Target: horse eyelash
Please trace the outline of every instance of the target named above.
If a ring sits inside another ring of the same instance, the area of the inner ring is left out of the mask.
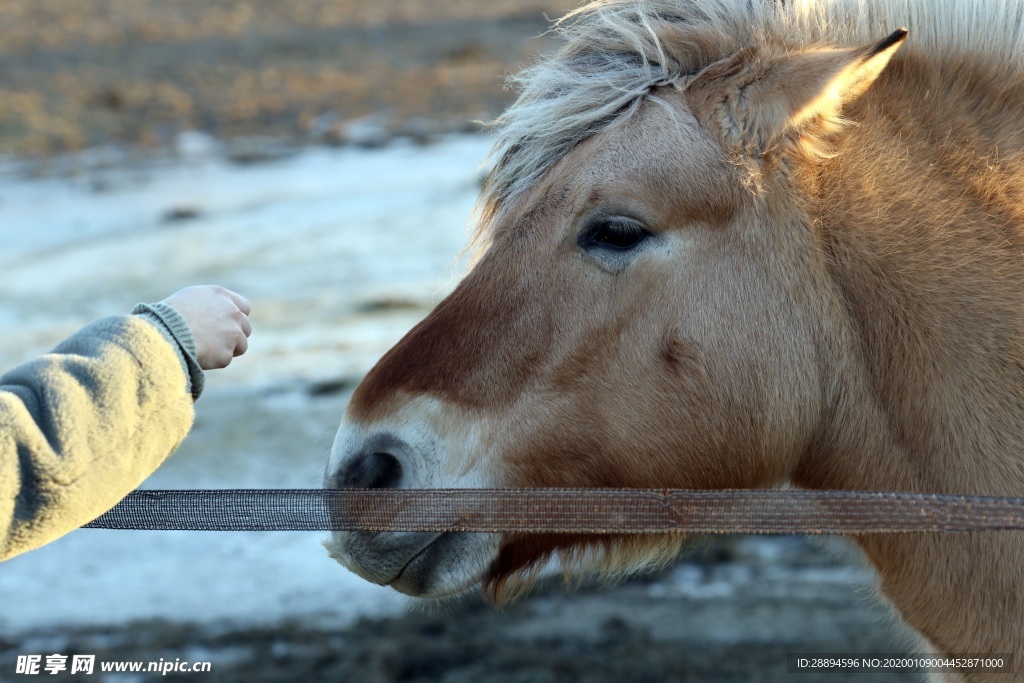
[[[578,245],[582,248],[594,247],[603,248],[611,248],[626,251],[653,234],[641,223],[631,219],[620,217],[602,217],[593,221],[586,227],[577,240]],[[597,236],[606,228],[610,228],[624,234],[628,233],[638,236],[637,242],[628,248],[617,247],[608,242],[596,240]]]

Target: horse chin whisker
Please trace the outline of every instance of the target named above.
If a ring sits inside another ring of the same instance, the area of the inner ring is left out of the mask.
[[[342,562],[342,553],[340,545],[332,538],[328,537],[321,540],[321,544],[327,552],[329,557],[339,562]]]
[[[571,552],[559,555],[564,580],[568,586],[577,587],[586,581],[595,581],[606,584],[615,583],[636,575],[655,572],[669,565],[677,559],[683,547],[685,537],[680,535],[666,536],[644,536],[612,536],[608,542],[574,548]]]
[[[593,582],[612,584],[638,574],[653,572],[663,568],[677,559],[687,538],[680,535],[659,535],[557,536],[516,536],[503,545],[483,583],[484,594],[497,605],[507,604],[529,591],[536,583],[552,560],[557,561],[566,588],[580,588],[584,583]]]

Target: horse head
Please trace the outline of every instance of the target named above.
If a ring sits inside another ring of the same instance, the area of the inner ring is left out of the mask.
[[[740,44],[704,16],[683,21],[627,8],[612,16],[600,8],[577,19],[579,37],[528,77],[527,88],[503,121],[493,171],[483,192],[476,264],[453,292],[381,359],[353,394],[328,464],[328,485],[339,487],[772,487],[790,481],[829,418],[846,338],[836,329],[841,303],[804,198],[804,169],[827,157],[845,110],[869,89],[907,34],[902,30],[881,41],[855,48],[794,48],[783,43]],[[327,546],[342,563],[369,580],[424,598],[451,595],[483,582],[498,593],[552,557],[592,562],[608,572],[665,560],[677,552],[679,540],[548,535],[336,533]],[[598,26],[610,17],[620,32]]]

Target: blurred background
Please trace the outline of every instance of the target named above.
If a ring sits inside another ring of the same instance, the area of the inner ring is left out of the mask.
[[[137,301],[156,301],[189,284],[217,283],[241,292],[253,302],[251,351],[225,371],[209,373],[192,435],[146,486],[151,488],[318,487],[334,431],[353,388],[375,361],[452,288],[462,270],[459,257],[490,142],[483,126],[512,100],[503,79],[558,43],[546,29],[574,3],[526,0],[303,0],[1,0],[0,5],[0,368],[9,368],[43,352],[93,318],[128,311]],[[213,672],[179,678],[225,681],[784,681],[787,652],[900,652],[911,648],[871,596],[872,575],[844,544],[794,538],[704,538],[675,566],[616,588],[589,586],[568,592],[555,580],[543,580],[530,597],[499,611],[474,596],[437,606],[421,606],[356,578],[327,557],[317,534],[81,531],[0,566],[0,681],[13,679],[18,654],[96,654],[98,661],[210,660]],[[97,673],[92,680],[155,680],[155,675]],[[916,680],[916,676],[893,674],[864,680]]]

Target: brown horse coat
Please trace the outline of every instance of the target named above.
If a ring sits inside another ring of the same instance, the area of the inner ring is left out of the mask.
[[[607,2],[581,9],[563,24],[567,46],[524,76],[522,97],[499,122],[495,169],[483,194],[476,265],[451,295],[382,359],[356,391],[328,464],[332,485],[455,486],[800,487],[1024,495],[1024,50],[1024,9],[1017,3],[983,2],[964,7],[922,1],[752,3],[736,0],[668,0],[660,2]],[[1024,652],[1024,538],[1018,533],[878,536],[855,539],[880,574],[882,591],[900,614],[941,654]],[[446,595],[483,581],[498,591],[553,554],[621,571],[671,556],[678,543],[663,539],[338,534],[328,545],[334,555],[365,577],[423,596]]]

